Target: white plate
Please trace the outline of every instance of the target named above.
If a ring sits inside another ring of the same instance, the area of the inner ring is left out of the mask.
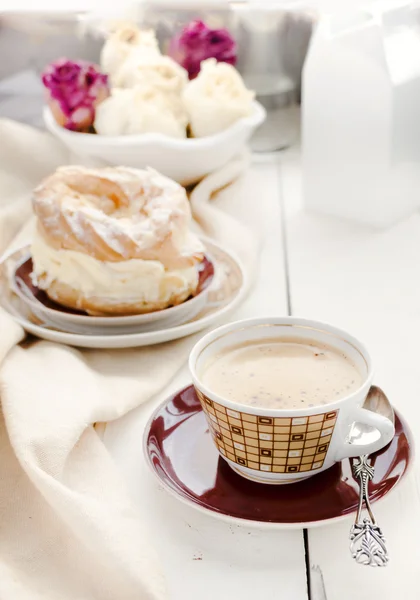
[[[184,185],[188,185],[221,168],[240,152],[249,140],[255,130],[266,118],[265,109],[257,102],[253,102],[253,113],[248,117],[240,119],[227,129],[217,134],[201,138],[186,138],[182,139],[172,138],[160,133],[120,136],[108,136],[73,132],[58,125],[47,106],[44,110],[44,121],[47,128],[54,136],[60,139],[83,164],[93,167],[123,165],[136,168],[151,167]]]
[[[216,266],[217,278],[218,285],[212,285],[208,295],[209,303],[194,318],[184,324],[155,331],[116,335],[86,335],[64,332],[45,325],[21,299],[14,292],[10,283],[18,260],[22,258],[24,250],[20,250],[6,257],[0,265],[0,306],[4,309],[27,331],[38,337],[46,340],[78,347],[109,349],[114,349],[146,346],[165,342],[181,338],[192,334],[218,323],[235,309],[244,298],[248,288],[247,276],[241,262],[228,251],[212,242],[205,240]]]
[[[211,249],[207,248],[208,259],[214,270],[214,275],[209,275],[207,284],[197,295],[178,305],[166,309],[145,314],[118,316],[92,316],[70,312],[66,312],[59,307],[51,308],[38,299],[31,288],[29,287],[27,269],[19,278],[19,270],[30,258],[30,245],[20,250],[14,256],[16,258],[14,274],[11,275],[10,284],[12,289],[34,314],[38,316],[45,324],[65,332],[92,335],[112,335],[143,332],[172,327],[182,324],[196,316],[208,304],[208,296],[213,282],[217,286],[216,268],[210,256]]]

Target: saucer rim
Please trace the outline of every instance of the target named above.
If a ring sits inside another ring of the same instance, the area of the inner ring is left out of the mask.
[[[260,521],[231,516],[211,510],[202,506],[193,500],[179,494],[167,484],[164,480],[160,478],[152,463],[148,449],[148,437],[153,421],[164,405],[190,387],[194,387],[192,383],[184,386],[174,392],[159,404],[148,419],[144,429],[142,444],[143,453],[148,469],[155,481],[169,493],[173,497],[187,506],[196,510],[208,516],[230,524],[234,524],[238,526],[261,530],[294,530],[313,529],[334,524],[340,522],[350,520],[354,520],[354,516],[357,511],[357,507],[351,512],[347,514],[315,521],[306,521],[291,523]],[[410,451],[410,457],[406,469],[400,479],[392,489],[376,500],[372,500],[372,504],[376,506],[383,502],[391,494],[398,488],[400,483],[410,475],[415,462],[416,452],[414,437],[409,427],[406,419],[401,415],[400,411],[393,407],[404,427],[406,434]],[[262,483],[260,485],[271,485]],[[292,483],[284,485],[294,485]]]

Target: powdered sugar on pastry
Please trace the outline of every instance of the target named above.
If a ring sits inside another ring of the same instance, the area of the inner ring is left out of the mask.
[[[86,254],[101,261],[116,262],[132,259],[155,260],[161,262],[165,269],[181,269],[193,266],[203,259],[204,249],[198,238],[190,232],[191,214],[189,203],[184,188],[175,182],[150,169],[140,170],[123,167],[96,169],[89,169],[82,167],[61,167],[34,191],[33,200],[34,211],[38,218],[38,230],[50,246],[56,249],[72,250]]]

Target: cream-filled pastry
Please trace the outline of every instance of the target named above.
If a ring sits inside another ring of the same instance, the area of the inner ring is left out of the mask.
[[[203,137],[215,134],[226,129],[241,118],[249,116],[252,112],[252,103],[255,95],[253,91],[247,89],[238,71],[231,65],[211,58],[202,62],[199,75],[187,85],[183,95],[185,106],[187,111],[192,132],[195,137]]]
[[[156,37],[152,30],[141,30],[134,24],[128,23],[120,26],[112,32],[111,32],[104,45],[101,52],[100,62],[102,70],[109,75],[113,85],[115,85],[114,78],[121,67],[131,53],[135,53],[137,57],[150,58],[161,55]]]
[[[139,170],[122,167],[95,169],[79,167],[61,167],[34,191],[33,204],[37,220],[37,230],[32,246],[33,282],[52,299],[65,306],[95,314],[133,314],[150,312],[181,303],[197,290],[198,283],[198,267],[204,258],[204,248],[200,241],[190,230],[191,212],[184,188],[173,181],[152,170]]]
[[[160,133],[177,138],[186,138],[187,132],[188,116],[180,97],[173,94],[166,94],[151,86],[145,85],[127,89],[114,89],[111,96],[99,105],[96,111],[94,125],[98,134],[110,136],[127,135],[146,133]]]

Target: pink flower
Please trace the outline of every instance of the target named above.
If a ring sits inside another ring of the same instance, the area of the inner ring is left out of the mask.
[[[232,65],[236,65],[236,43],[230,33],[227,29],[210,29],[205,23],[200,20],[195,20],[184,27],[179,36],[172,39],[169,50],[169,55],[188,71],[190,79],[196,78],[200,70],[200,65],[203,60],[210,58],[214,58],[219,62],[226,62]]]
[[[100,72],[99,67],[95,64],[84,61],[73,61],[63,58],[48,65],[42,75],[42,82],[47,90],[49,106],[58,124],[70,130],[86,132],[90,130],[94,122],[96,106],[109,96],[108,76]]]

